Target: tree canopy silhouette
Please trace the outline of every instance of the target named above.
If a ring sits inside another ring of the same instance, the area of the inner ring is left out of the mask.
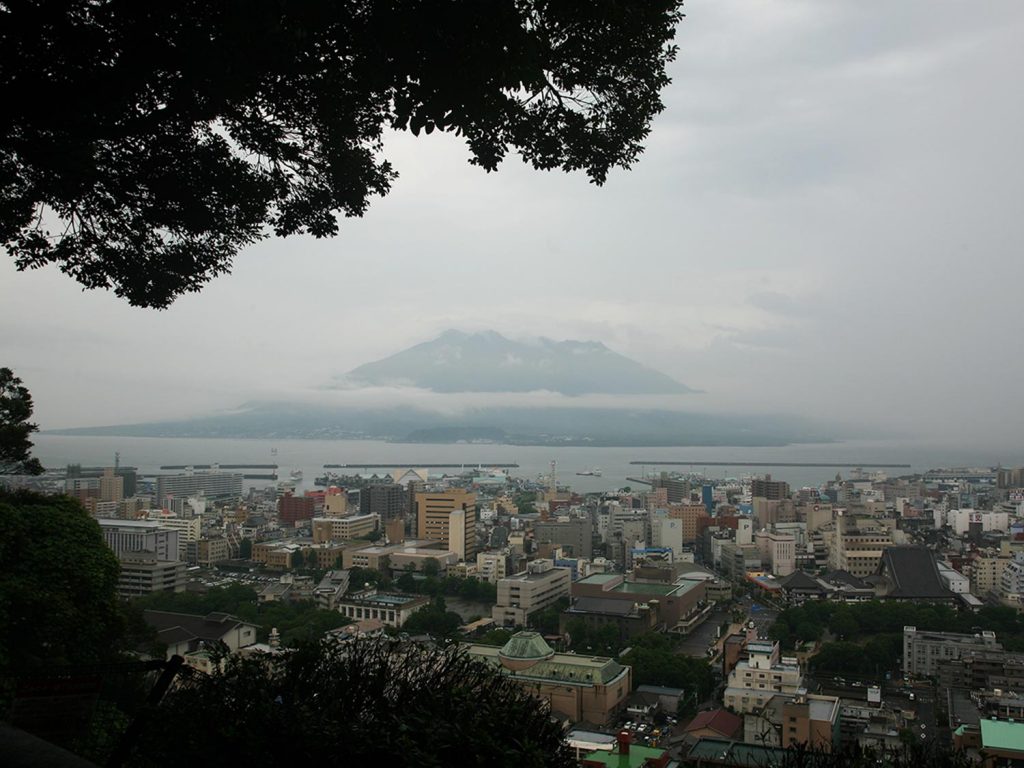
[[[34,408],[30,392],[14,374],[11,369],[4,367],[0,369],[0,474],[16,474],[35,475],[42,474],[44,469],[39,460],[31,456],[32,443],[29,439],[32,433],[38,430],[38,426],[30,421]]]
[[[46,496],[25,491],[13,492],[0,491],[0,667],[48,664],[88,664],[113,660],[121,650],[125,627],[116,594],[119,571],[118,559],[105,543],[99,525],[77,501],[65,496]]]
[[[661,100],[682,0],[649,0],[641,3],[520,0],[432,3],[413,0],[356,0],[344,3],[221,0],[156,3],[75,0],[57,5],[41,0],[0,4],[0,240],[22,270],[53,264],[88,288],[109,288],[135,306],[163,307],[228,270],[238,249],[270,234],[334,236],[339,215],[361,216],[372,197],[387,194],[397,172],[382,155],[384,130],[447,131],[465,137],[473,163],[492,172],[512,149],[537,169],[581,170],[600,185],[613,167],[627,168],[637,159]]]
[[[361,639],[342,644],[327,642],[272,656],[228,657],[224,670],[207,677],[201,675],[169,692],[129,762],[129,766],[177,766],[199,762],[212,765],[243,760],[249,766],[312,765],[468,766],[576,766],[576,761],[550,711],[517,681],[472,658],[452,644],[440,649],[388,640]]]

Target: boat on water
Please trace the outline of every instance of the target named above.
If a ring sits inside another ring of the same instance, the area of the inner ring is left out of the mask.
[[[594,468],[592,469],[585,470],[583,471],[579,471],[575,473],[578,476],[602,477],[602,470],[599,468]]]
[[[324,487],[336,484],[341,476],[333,472],[327,472],[323,475],[315,477],[314,481],[314,485]]]
[[[290,473],[291,479],[296,480],[301,480],[303,477],[303,471],[300,469],[293,469]]]

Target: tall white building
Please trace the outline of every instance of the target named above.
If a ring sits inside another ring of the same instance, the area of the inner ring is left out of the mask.
[[[672,550],[674,562],[680,562],[683,558],[682,520],[670,518],[664,514],[658,514],[653,517],[651,524],[651,542],[653,547],[660,547],[667,548]]]
[[[736,667],[730,672],[723,700],[725,705],[742,714],[757,712],[777,693],[796,694],[803,686],[802,672],[795,658],[781,657],[779,644],[768,640],[758,640],[747,643],[748,659],[737,663]]]

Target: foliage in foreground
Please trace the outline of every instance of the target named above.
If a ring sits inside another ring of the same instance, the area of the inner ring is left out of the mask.
[[[471,162],[492,172],[512,149],[536,169],[583,170],[597,184],[614,168],[629,168],[641,153],[676,51],[671,41],[681,14],[678,0],[647,0],[641,3],[458,2],[441,4],[359,1],[342,3],[123,3],[100,0],[76,0],[55,5],[35,2],[4,3],[0,17],[0,242],[22,270],[53,264],[88,288],[110,288],[134,305],[161,308],[226,271],[238,250],[270,234],[332,236],[338,231],[338,214],[361,217],[373,197],[387,194],[397,173],[383,155],[384,131],[449,132],[465,138]]]
[[[452,646],[441,649],[387,640],[358,640],[340,645],[324,643],[277,655],[227,659],[225,670],[209,677],[199,676],[167,695],[129,763],[136,766],[219,765],[241,762],[253,768],[304,765],[486,766],[574,766],[573,754],[562,742],[562,731],[541,705],[517,683]]]
[[[45,470],[38,459],[31,457],[32,442],[29,437],[38,430],[38,426],[30,421],[34,409],[32,397],[29,391],[8,367],[0,367],[0,474],[40,475]]]
[[[126,625],[116,595],[119,567],[116,556],[105,544],[98,524],[77,501],[68,497],[52,497],[23,491],[12,493],[0,491],[0,666],[51,664],[85,664],[110,661],[120,648]]]

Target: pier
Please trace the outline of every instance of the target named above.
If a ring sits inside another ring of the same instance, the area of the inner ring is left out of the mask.
[[[851,462],[800,462],[766,461],[755,462],[747,461],[701,461],[697,460],[689,461],[646,460],[648,461],[631,461],[630,465],[661,466],[716,466],[739,467],[795,467],[818,468],[901,468],[911,468],[911,464],[895,463]]]
[[[518,463],[492,463],[475,461],[462,463],[420,463],[414,462],[392,463],[330,464],[324,464],[323,469],[392,469],[411,468],[434,469],[461,468],[505,469],[518,468]]]

